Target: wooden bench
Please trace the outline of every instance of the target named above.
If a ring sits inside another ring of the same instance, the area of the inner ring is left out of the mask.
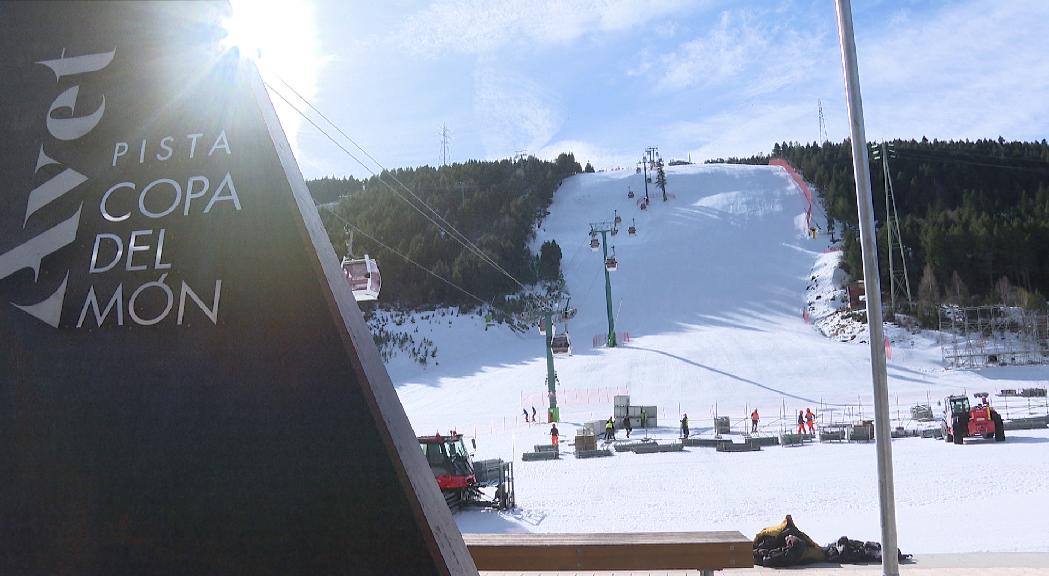
[[[545,534],[537,533],[463,534],[469,551],[479,571],[549,572],[564,571],[621,571],[698,570],[705,576],[711,576],[713,571],[729,568],[748,568],[753,566],[752,542],[737,531],[713,532],[626,533],[604,534]]]

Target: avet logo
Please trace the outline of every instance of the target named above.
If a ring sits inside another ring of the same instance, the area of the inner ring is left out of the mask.
[[[0,256],[0,281],[25,268],[33,269],[35,281],[39,279],[41,260],[75,241],[83,203],[81,203],[76,212],[59,223]],[[56,96],[49,109],[45,121],[48,133],[59,141],[72,141],[81,138],[93,130],[101,120],[105,111],[105,96],[101,95],[101,102],[93,112],[80,116],[73,116],[79,93],[80,85],[73,85]],[[28,200],[23,229],[34,215],[88,180],[86,176],[48,155],[42,143],[34,172],[39,173],[44,166],[57,165],[65,168],[31,191]],[[59,59],[36,62],[53,70],[60,88],[63,79],[102,70],[111,63],[115,55],[114,51],[71,57],[67,57],[64,49]],[[59,323],[69,275],[67,270],[64,281],[52,294],[32,304],[11,303],[28,314],[56,328]],[[68,117],[56,117],[55,112],[68,110]]]

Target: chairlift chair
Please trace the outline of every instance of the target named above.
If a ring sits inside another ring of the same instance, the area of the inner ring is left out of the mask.
[[[629,227],[628,230],[628,234],[631,236],[636,236],[637,233],[636,226],[634,219],[632,217],[632,223]]]
[[[614,222],[612,222],[616,225],[620,224],[622,222],[622,218],[618,215],[617,211],[614,211],[615,216],[614,217]]]
[[[342,264],[343,272],[349,283],[356,301],[374,301],[378,299],[381,287],[381,275],[376,261],[365,254],[363,258],[355,259],[344,257]]]
[[[632,190],[628,189],[628,199],[633,199],[635,196],[635,194]]]

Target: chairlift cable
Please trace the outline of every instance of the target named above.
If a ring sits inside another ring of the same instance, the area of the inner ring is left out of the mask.
[[[323,209],[347,226],[359,232],[367,238],[375,242],[385,249],[399,256],[435,278],[451,286],[456,290],[474,299],[482,305],[486,305],[486,302],[457,284],[432,271],[421,264],[388,246],[385,242],[369,234],[329,207],[324,205]],[[310,124],[348,155],[360,164],[361,161],[332,137],[293,104],[285,99],[283,94],[264,82],[262,83],[272,90],[289,106],[301,115],[304,120]]]
[[[283,94],[268,83],[264,82],[265,85],[320,132],[381,182],[393,193],[441,230],[447,229],[435,221],[396,190],[378,174],[377,174],[365,163],[347,149],[333,137],[319,126],[300,109],[290,102]],[[479,256],[481,260],[488,263],[523,287],[525,287],[511,275],[496,264],[481,251],[472,249],[459,238],[453,235],[454,239],[474,254]],[[387,170],[383,168],[399,184],[407,190],[407,187]],[[309,101],[302,100],[309,106]],[[295,90],[289,86],[292,91]]]
[[[345,225],[349,226],[388,251],[393,253],[443,282],[476,300],[483,306],[488,305],[484,300],[449,280],[443,277],[422,265],[376,238],[350,222],[329,207],[324,207],[325,210]],[[490,307],[495,308],[495,306]]]
[[[510,279],[523,289],[527,290],[526,286],[486,254],[467,237],[452,225],[441,215],[413,192],[390,171],[303,96],[277,73],[272,74],[304,103],[322,118],[348,141],[352,144],[410,195],[438,219],[441,223],[436,221],[411,202],[398,193],[378,174],[344,147],[339,145],[342,149],[370,173],[381,181],[394,193],[438,228],[451,231],[454,238],[462,245],[498,271]],[[266,82],[267,87],[274,91],[278,96],[305,118],[305,114],[289,102],[287,98]],[[319,130],[321,129],[313,121],[309,122]],[[328,138],[335,142],[334,138],[325,133]]]

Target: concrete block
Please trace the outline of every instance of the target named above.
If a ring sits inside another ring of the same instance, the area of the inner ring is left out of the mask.
[[[750,443],[759,446],[767,447],[768,446],[774,446],[779,444],[779,438],[774,436],[751,436],[749,440]]]
[[[696,437],[691,437],[683,440],[682,442],[685,446],[696,447],[716,447],[717,445],[722,443],[731,442],[731,439],[706,438]]]
[[[555,451],[546,451],[542,452],[533,452],[529,453],[527,452],[522,454],[522,461],[555,460],[559,458],[559,453]]]
[[[534,452],[547,452],[551,451],[558,452],[558,446],[552,445],[534,445]]]
[[[577,450],[575,454],[577,458],[585,458],[604,457],[608,457],[613,455],[611,450],[606,449],[596,449],[592,450],[582,450],[584,451]]]
[[[1039,429],[1046,428],[1049,423],[1049,418],[1042,416],[1044,417],[1035,417],[1009,420],[1004,422],[1004,426],[1006,430],[1018,430]]]
[[[721,443],[716,446],[716,451],[721,452],[741,452],[760,451],[761,449],[760,445],[748,441],[743,443],[727,442]]]
[[[635,447],[632,451],[637,454],[642,454],[664,452],[671,452],[682,451],[684,446],[682,443],[663,444],[651,443],[645,443],[645,444]]]
[[[630,399],[629,395],[614,395],[614,407],[629,407]]]

